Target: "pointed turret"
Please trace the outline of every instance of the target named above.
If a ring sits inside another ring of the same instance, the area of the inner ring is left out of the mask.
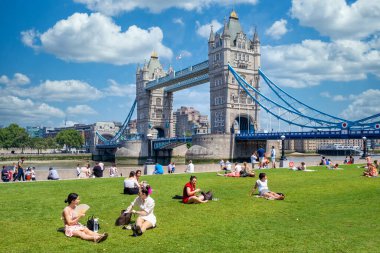
[[[211,24],[210,36],[209,37],[209,41],[207,42],[211,43],[214,43],[215,41],[215,35],[213,31],[213,27]]]
[[[222,36],[222,38],[229,37],[230,37],[230,33],[228,24],[225,20],[224,25]]]

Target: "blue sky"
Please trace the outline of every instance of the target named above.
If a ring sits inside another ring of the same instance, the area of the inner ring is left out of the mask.
[[[135,96],[135,72],[138,64],[143,64],[150,56],[152,51],[156,51],[165,70],[171,65],[176,70],[207,60],[207,42],[211,23],[215,30],[222,27],[225,18],[235,9],[244,30],[251,37],[256,26],[261,42],[262,70],[283,89],[308,104],[327,113],[349,119],[358,119],[380,112],[380,2],[368,0],[347,1],[341,0],[205,0],[169,1],[149,0],[40,0],[36,1],[2,0],[0,4],[0,110],[0,125],[6,126],[12,122],[25,126],[63,126],[66,118],[67,124],[82,123],[88,124],[98,121],[124,121]],[[174,109],[184,106],[193,106],[204,114],[209,114],[209,102],[208,83],[194,88],[178,92],[174,96]]]

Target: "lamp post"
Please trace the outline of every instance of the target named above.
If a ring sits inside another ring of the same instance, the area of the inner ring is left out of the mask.
[[[148,164],[152,164],[153,162],[152,157],[151,159],[152,153],[152,141],[153,135],[149,133],[149,134],[146,135],[148,142],[148,157],[146,163]]]
[[[363,136],[362,138],[363,142],[363,153],[361,158],[364,159],[367,157],[367,137]]]
[[[282,145],[281,150],[282,152],[280,160],[280,167],[284,167],[284,161],[286,160],[285,153],[285,136],[283,135],[281,135],[281,147]]]

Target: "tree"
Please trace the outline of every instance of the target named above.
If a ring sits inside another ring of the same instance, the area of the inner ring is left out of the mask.
[[[38,154],[40,154],[40,152],[42,149],[46,149],[48,147],[47,143],[47,139],[36,137],[37,138],[32,138],[30,142],[30,148],[35,149],[39,150],[38,151]]]
[[[21,127],[16,124],[10,124],[8,127],[1,129],[0,134],[0,145],[5,148],[24,148],[29,145],[30,139],[30,138],[25,129]]]
[[[69,129],[67,130],[63,130],[58,133],[56,137],[56,142],[62,146],[67,146],[65,147],[69,150],[74,147],[77,148],[79,148],[83,146],[84,140],[80,133],[73,129]]]

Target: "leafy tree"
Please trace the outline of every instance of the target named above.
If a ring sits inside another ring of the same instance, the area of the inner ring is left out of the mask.
[[[24,148],[29,145],[30,139],[30,138],[25,129],[21,127],[16,124],[10,124],[8,127],[1,129],[0,134],[0,145],[5,148]]]
[[[83,138],[79,132],[73,129],[69,129],[67,130],[63,130],[58,133],[56,137],[56,142],[62,146],[66,145],[66,148],[69,150],[74,147],[76,148],[80,148],[83,144],[84,143],[84,139]]]
[[[47,143],[47,139],[36,137],[37,138],[32,138],[30,142],[30,146],[32,149],[36,149],[38,150],[38,154],[40,154],[40,152],[42,149],[46,149],[48,147]]]

